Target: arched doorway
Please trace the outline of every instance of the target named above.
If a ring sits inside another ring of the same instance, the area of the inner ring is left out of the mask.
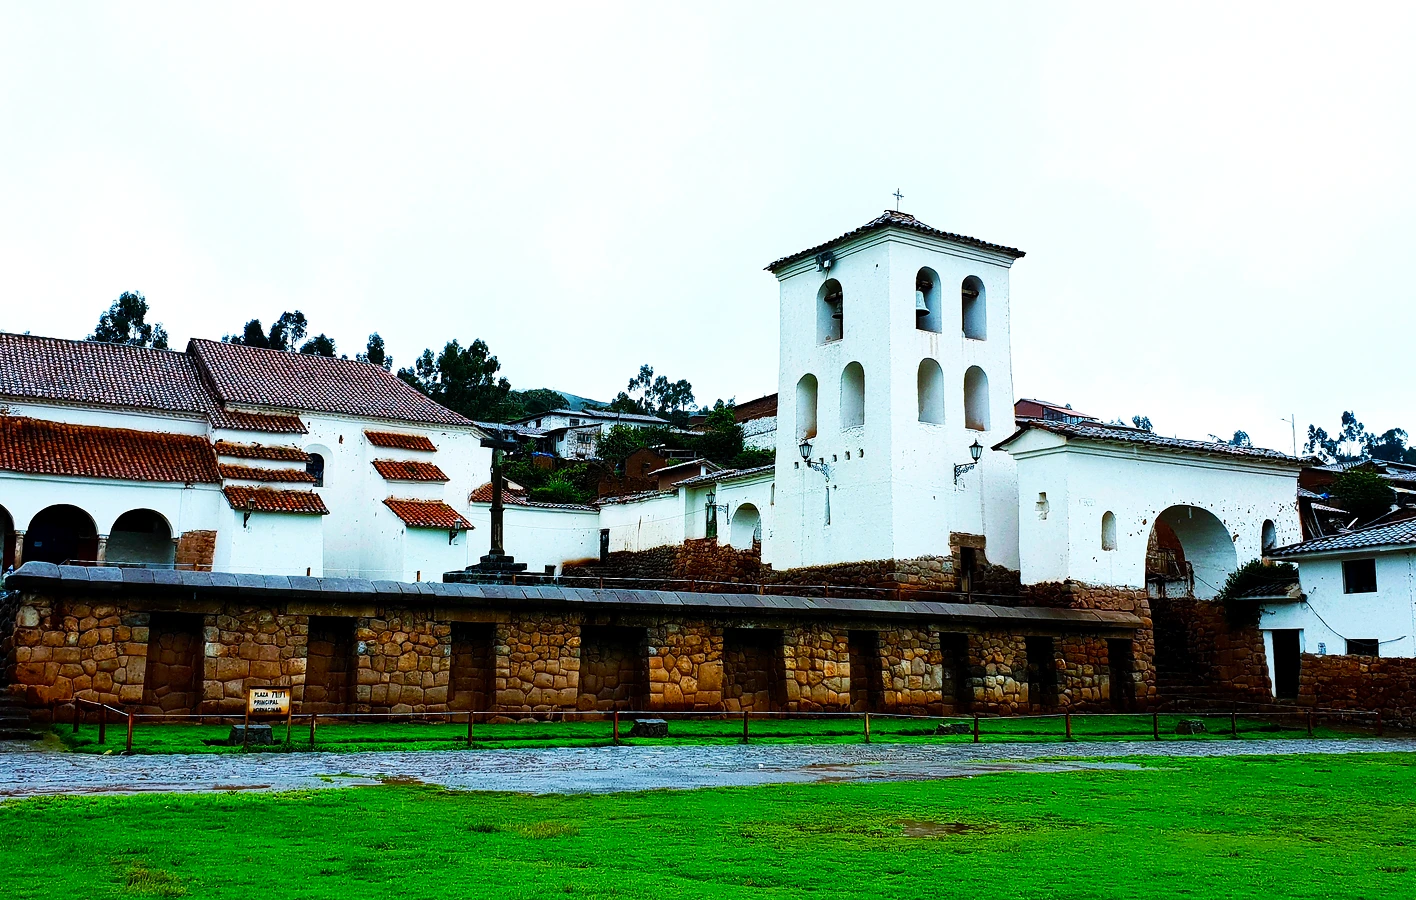
[[[31,521],[25,535],[22,557],[23,562],[35,561],[62,563],[70,561],[92,563],[97,557],[97,531],[92,517],[82,509],[71,505],[62,504],[48,507],[38,513]]]
[[[730,532],[730,542],[733,547],[740,550],[749,550],[761,541],[761,515],[755,504],[745,503],[738,506],[732,517]]]
[[[1170,507],[1161,512],[1153,525],[1148,543],[1146,563],[1146,578],[1148,585],[1159,586],[1162,595],[1190,594],[1200,599],[1211,599],[1217,595],[1227,579],[1238,567],[1237,552],[1232,538],[1222,522],[1209,511],[1193,506],[1180,505]]]
[[[150,509],[138,509],[126,512],[117,519],[112,528],[108,539],[105,558],[109,564],[122,565],[172,567],[175,562],[175,549],[170,526],[162,515]]]

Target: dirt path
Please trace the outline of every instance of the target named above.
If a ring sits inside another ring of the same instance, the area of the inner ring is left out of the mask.
[[[1011,771],[1049,772],[1104,768],[1139,768],[1131,763],[1106,761],[1124,757],[1197,757],[1308,753],[1413,752],[1416,742],[1396,739],[1348,739],[1187,743],[1121,742],[1058,744],[906,745],[770,745],[723,747],[663,747],[482,751],[262,754],[242,755],[101,756],[40,750],[16,751],[0,746],[0,797],[65,794],[247,790],[272,791],[376,784],[388,780],[429,783],[459,790],[559,793],[606,792],[829,781],[932,779]]]

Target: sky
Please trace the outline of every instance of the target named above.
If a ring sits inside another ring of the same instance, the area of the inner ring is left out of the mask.
[[[1052,400],[1107,419],[1146,414],[1159,432],[1195,438],[1246,430],[1259,445],[1292,450],[1289,416],[1333,429],[1347,408],[1374,430],[1416,426],[1412,360],[1416,302],[1410,250],[1416,240],[1416,7],[1406,4],[721,3],[717,4],[45,4],[0,2],[0,214],[1,329],[82,338],[122,290],[141,290],[177,345],[297,308],[352,357],[377,330],[399,366],[451,339],[487,341],[514,388],[548,387],[609,400],[643,364],[694,384],[698,400],[750,399],[777,389],[777,285],[765,264],[861,225],[895,202],[931,226],[1026,250],[1011,272],[1014,394]]]

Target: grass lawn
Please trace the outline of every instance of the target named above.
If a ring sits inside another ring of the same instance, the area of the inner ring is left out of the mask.
[[[315,750],[330,752],[353,752],[375,750],[440,750],[465,748],[466,724],[410,723],[335,724],[326,719],[317,725]],[[498,749],[561,746],[599,746],[611,743],[611,722],[579,720],[535,723],[475,724],[474,748]],[[752,741],[767,743],[861,743],[863,720],[857,716],[814,719],[774,719],[766,715],[754,717],[749,724]],[[230,725],[193,725],[138,721],[134,734],[135,753],[241,753],[243,749],[205,744],[228,737]],[[742,720],[736,717],[716,719],[671,719],[669,739],[628,740],[630,720],[621,720],[623,742],[660,745],[730,743],[741,742]],[[934,731],[939,722],[971,723],[971,719],[928,719],[873,716],[870,724],[874,743],[970,743],[970,734],[935,736]],[[1063,741],[1065,723],[1059,718],[994,718],[981,720],[981,741]],[[1073,718],[1073,736],[1080,740],[1150,740],[1153,722],[1149,715],[1126,716],[1080,716]],[[1229,716],[1161,715],[1160,722],[1162,740],[1229,740]],[[106,744],[97,744],[97,726],[85,723],[76,737],[68,725],[55,726],[56,735],[72,750],[94,754],[124,749],[125,725],[109,725]],[[1306,726],[1295,721],[1277,725],[1270,720],[1239,718],[1240,739],[1279,739],[1306,736]],[[265,752],[310,750],[308,719],[295,722],[290,747],[266,748]],[[1175,725],[1181,718],[1203,718],[1210,732],[1186,737],[1175,734]],[[1350,737],[1359,732],[1321,726],[1314,729],[1314,737]],[[285,724],[273,725],[275,740],[284,744]]]
[[[0,803],[0,828],[7,845],[0,857],[0,897],[385,898],[762,898],[1069,898],[1260,897],[1410,898],[1416,895],[1416,758],[1402,754],[1361,755],[1151,760],[1146,771],[995,775],[912,783],[799,785],[611,795],[547,796],[463,793],[406,785],[273,794],[156,795],[27,799]]]

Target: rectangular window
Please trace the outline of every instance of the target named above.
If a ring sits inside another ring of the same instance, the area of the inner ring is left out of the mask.
[[[578,426],[582,423],[579,418],[571,417],[569,421],[570,426]]]
[[[1346,651],[1348,655],[1370,656],[1374,657],[1379,656],[1379,643],[1377,639],[1348,639],[1346,642]]]
[[[1342,563],[1344,587],[1344,594],[1376,592],[1377,588],[1375,569],[1375,559],[1364,559],[1362,560],[1349,560]]]

